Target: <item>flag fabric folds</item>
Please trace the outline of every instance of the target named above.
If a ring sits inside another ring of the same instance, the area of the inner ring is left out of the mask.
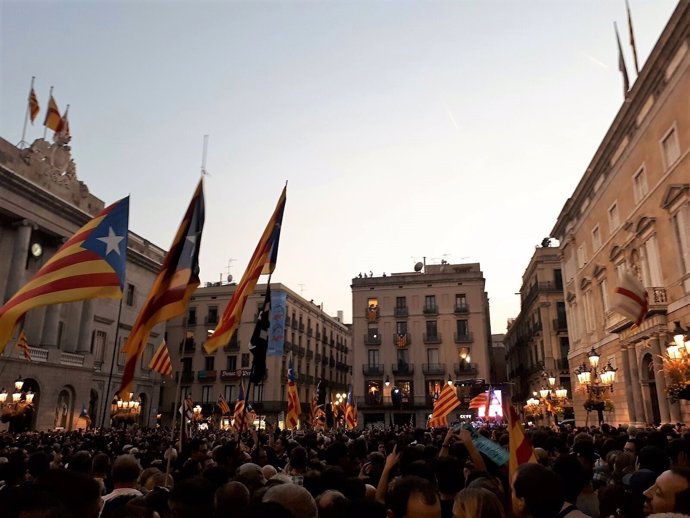
[[[22,329],[17,340],[16,345],[18,348],[22,350],[24,358],[30,361],[32,360],[31,356],[28,342],[26,334],[24,330]]]
[[[180,408],[180,412],[187,420],[191,421],[193,418],[193,401],[191,395],[187,395],[183,403]]]
[[[623,54],[619,35],[616,23],[614,23],[617,42],[619,54],[619,71],[622,73],[624,86],[624,97],[627,97],[630,87],[629,78]]]
[[[251,368],[250,382],[255,383],[261,383],[266,375],[266,359],[268,343],[268,336],[270,325],[271,298],[270,283],[267,285],[263,308],[262,309],[257,320],[256,325],[251,338],[249,349],[253,356],[252,369]]]
[[[69,104],[68,107],[65,111],[64,115],[60,119],[55,130],[55,135],[61,135],[65,137],[69,137],[70,133],[68,115]]]
[[[230,412],[230,407],[229,405],[222,395],[218,395],[217,405],[221,411],[221,415],[229,414]]]
[[[242,421],[242,417],[244,413],[245,409],[245,403],[244,384],[245,383],[241,382],[239,389],[238,397],[235,404],[233,417],[234,419],[234,428],[239,431],[241,426]]]
[[[345,421],[347,429],[352,429],[356,428],[358,423],[358,419],[356,403],[354,400],[353,395],[352,385],[349,385],[348,389],[348,393],[346,402],[345,413]]]
[[[152,328],[159,323],[183,314],[193,293],[200,283],[198,260],[205,214],[203,188],[203,180],[200,180],[170,249],[134,324],[124,349],[126,353],[126,362],[119,392],[127,394],[133,379],[138,359],[145,347]]]
[[[428,420],[427,425],[428,428],[448,428],[448,420],[447,416],[438,417],[434,417],[433,416]]]
[[[148,368],[165,376],[172,377],[173,371],[172,364],[167,345],[164,339],[155,352],[149,363]]]
[[[487,392],[483,392],[470,400],[469,405],[469,409],[477,409],[485,407],[489,404],[490,400],[489,396],[488,396]]]
[[[301,405],[296,384],[296,378],[293,366],[292,354],[288,362],[287,378],[287,411],[285,421],[285,428],[289,429],[293,429],[297,427],[301,413]]]
[[[28,311],[38,307],[100,297],[109,298],[121,298],[124,280],[127,249],[129,198],[127,197],[107,207],[77,231],[39,270],[28,283],[23,286],[0,308],[0,354],[11,338],[17,322]]]
[[[50,96],[45,119],[43,125],[55,131],[57,130],[61,121],[61,118],[57,104],[52,94]],[[52,92],[52,86],[51,89]]]
[[[633,28],[631,14],[629,5],[627,0],[626,1],[626,6],[628,22],[630,44],[632,48],[633,55],[633,59],[636,73],[639,75],[639,70],[638,59],[635,41]]]
[[[275,210],[265,229],[239,284],[213,333],[204,344],[205,351],[210,354],[228,343],[239,326],[243,309],[249,296],[252,294],[261,274],[271,274],[275,269],[277,258],[279,239],[286,199],[286,186],[282,192]]]
[[[324,402],[320,401],[322,400],[321,384],[322,380],[319,380],[313,397],[311,403],[311,409],[312,427],[316,429],[325,430],[327,419]]]
[[[635,275],[627,270],[622,272],[619,278],[618,285],[615,290],[615,294],[612,308],[620,314],[634,322],[639,326],[645,318],[649,307],[648,300],[648,295],[646,289]]]
[[[460,400],[458,399],[456,389],[454,385],[445,384],[436,403],[433,410],[433,417],[444,417],[448,415],[456,408],[460,405]]]
[[[29,106],[29,116],[32,124],[33,124],[40,111],[40,107],[37,96],[33,87],[32,86],[29,96],[28,100]]]
[[[509,399],[506,399],[504,412],[508,417],[509,447],[510,456],[509,463],[509,480],[512,480],[516,470],[519,465],[527,463],[536,463],[536,459],[533,448],[529,440],[525,437],[523,429],[518,416],[514,408]]]

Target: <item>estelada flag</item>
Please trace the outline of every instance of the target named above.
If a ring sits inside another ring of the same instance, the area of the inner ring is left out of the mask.
[[[489,404],[489,397],[486,391],[482,393],[471,399],[469,405],[468,409],[477,409],[485,407]]]
[[[43,125],[55,131],[57,130],[61,121],[61,118],[57,104],[53,96],[51,94],[49,101],[45,119]]]
[[[230,409],[229,405],[222,395],[219,395],[217,402],[217,404],[220,410],[222,415],[228,414],[230,411]]]
[[[33,124],[40,110],[40,106],[35,91],[32,86],[30,92],[28,101],[29,103],[29,112],[31,123]]]
[[[447,416],[437,417],[436,418],[432,416],[427,423],[427,428],[448,428],[448,420]]]
[[[129,198],[127,197],[107,207],[82,227],[66,242],[57,251],[24,286],[17,291],[0,309],[0,354],[12,336],[18,320],[28,311],[38,307],[101,297],[106,298],[121,298],[125,272],[125,263],[127,252]]]
[[[22,329],[16,342],[16,346],[23,351],[23,357],[29,361],[32,361],[28,342],[26,334],[24,330]]]
[[[286,200],[286,186],[282,192],[277,205],[265,229],[239,284],[236,289],[220,320],[213,333],[207,340],[204,345],[206,352],[211,354],[220,347],[228,344],[239,325],[243,309],[247,300],[254,290],[260,275],[272,273],[276,266],[281,227]]]
[[[245,400],[244,387],[243,382],[240,385],[238,397],[235,404],[234,413],[234,427],[238,430],[240,429],[242,422],[243,415],[245,410]]]
[[[120,393],[128,394],[135,373],[137,362],[147,343],[151,330],[154,326],[184,313],[191,296],[200,283],[198,260],[205,215],[203,189],[203,180],[200,180],[170,249],[134,324],[124,349],[127,355],[126,364],[121,383]]]
[[[301,405],[295,380],[296,378],[293,366],[292,354],[288,362],[287,378],[287,411],[285,421],[285,428],[289,429],[293,429],[297,427],[301,413]]]
[[[649,308],[647,291],[638,278],[626,269],[621,275],[618,284],[615,290],[614,302],[612,308],[623,316],[633,321],[638,326],[641,324],[645,317]]]
[[[356,404],[354,401],[352,389],[352,385],[349,385],[349,387],[346,404],[345,415],[345,420],[347,429],[352,429],[356,428],[358,420]]]
[[[171,360],[166,342],[163,340],[154,354],[148,366],[152,370],[163,375],[171,377],[173,373],[173,370]]]

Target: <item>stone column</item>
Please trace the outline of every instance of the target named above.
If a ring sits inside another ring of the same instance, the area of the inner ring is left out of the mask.
[[[671,403],[671,401],[667,399],[669,405],[670,421],[674,423],[683,421],[681,417],[680,405],[679,402]],[[672,341],[672,337],[662,332],[659,337],[658,344],[660,350],[662,345],[668,343]],[[668,381],[666,376],[662,369],[661,373],[665,383]],[[664,390],[663,397],[666,398],[666,393]],[[661,363],[661,360],[657,360]],[[660,392],[660,398],[662,395]]]
[[[66,313],[67,313],[63,330],[62,350],[69,352],[77,352],[78,348],[78,342],[80,331],[80,323],[82,311],[82,301],[76,301],[65,305]]]
[[[629,356],[629,352],[628,348],[624,346],[622,349],[622,354],[624,381],[627,387],[631,387],[632,383],[632,379]],[[638,421],[637,410],[632,390],[629,388],[625,390],[627,406],[628,406],[629,422],[632,423]]]
[[[639,370],[639,363],[637,357],[637,352],[634,344],[627,348],[630,373],[630,377],[628,391],[632,393],[637,422],[648,422],[646,418],[645,411],[643,404],[642,390],[640,381]]]
[[[661,358],[661,354],[660,341],[658,337],[651,337],[650,342],[653,354],[653,366],[657,392],[657,397],[659,405],[660,415],[662,423],[671,421],[671,418],[669,408],[669,403],[666,391],[666,382],[660,358]]]
[[[41,344],[48,347],[56,347],[58,340],[58,329],[60,310],[60,304],[55,304],[47,307],[42,332]]]
[[[23,284],[25,279],[26,265],[28,258],[30,240],[32,231],[36,226],[27,220],[22,220],[17,226],[13,245],[12,255],[6,287],[3,299],[5,303]]]
[[[94,311],[93,308],[93,300],[89,299],[83,301],[77,348],[77,352],[82,353],[86,353],[90,351],[93,322]]]

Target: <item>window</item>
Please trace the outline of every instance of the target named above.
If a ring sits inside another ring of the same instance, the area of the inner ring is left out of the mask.
[[[677,135],[675,128],[672,128],[662,140],[662,146],[665,165],[664,163],[666,169],[670,168],[678,159],[680,156],[680,150]]]
[[[237,368],[237,356],[233,355],[231,356],[227,356],[227,359],[226,370],[231,371],[235,371]]]
[[[182,358],[182,372],[187,373],[191,373],[192,371],[192,358],[186,357],[187,358]]]
[[[467,337],[469,334],[468,320],[464,319],[461,319],[456,321],[456,328],[458,337]]]
[[[234,398],[233,394],[234,386],[232,385],[225,385],[224,390],[224,396],[225,400],[229,403],[231,407],[231,412],[232,410],[232,402]]]
[[[404,296],[400,296],[396,297],[396,308],[406,308],[406,297]]]
[[[99,330],[94,330],[94,338],[92,344],[92,352],[94,355],[94,360],[98,362],[102,362],[103,361],[106,343],[107,337],[107,332]]]
[[[129,306],[133,306],[134,304],[134,290],[135,288],[133,284],[128,283],[127,287],[126,300],[126,305]]]
[[[425,297],[424,312],[427,313],[433,313],[437,311],[436,306],[436,302],[435,295],[427,295]]]
[[[565,302],[559,300],[556,307],[557,313],[557,317],[556,321],[558,330],[562,330],[567,329],[567,324],[566,313]]]
[[[409,353],[408,349],[397,349],[397,357],[398,367],[405,366],[407,366],[409,362]]]
[[[206,385],[202,386],[202,403],[210,403],[211,401],[211,394],[212,386],[210,385]]]
[[[191,398],[192,394],[191,386],[181,386],[181,394],[183,399],[186,399],[187,397]]]
[[[585,328],[587,332],[593,332],[595,328],[594,319],[594,310],[593,306],[592,293],[590,289],[584,293],[584,308]]]
[[[242,353],[241,358],[241,366],[242,368],[249,367],[249,353]]]
[[[462,312],[467,311],[467,303],[466,294],[462,293],[460,294],[456,294],[455,297],[455,311]]]
[[[554,272],[554,277],[555,287],[558,289],[563,289],[563,284],[562,273],[561,269],[555,269]]]
[[[601,238],[599,230],[599,226],[597,224],[592,230],[592,240],[593,252],[598,250],[601,246]]]
[[[438,349],[427,349],[427,363],[431,366],[436,366],[440,363],[439,360],[439,353]]]
[[[189,308],[188,313],[187,321],[187,325],[196,325],[197,321],[197,319],[196,308]]]
[[[368,343],[378,343],[380,339],[378,327],[369,327],[367,330],[367,337]]]
[[[677,247],[672,247],[677,249],[680,256],[681,270],[684,273],[690,273],[690,219],[688,216],[688,205],[686,204],[677,212],[672,216],[674,231],[678,245]]]
[[[617,204],[618,203],[614,203],[608,210],[609,231],[612,235],[616,231],[619,226],[619,216]]]
[[[438,335],[437,328],[437,321],[435,320],[427,320],[426,323],[426,335],[427,339],[436,339]]]
[[[643,281],[646,286],[662,286],[663,284],[661,272],[660,261],[657,242],[656,235],[652,234],[645,242],[641,248],[643,258],[642,262],[643,272]]]
[[[639,203],[644,197],[648,193],[648,189],[645,169],[642,166],[633,176],[633,184],[634,198],[636,203]]]
[[[206,356],[205,359],[205,370],[210,371],[214,370],[214,366],[215,358],[214,356]]]
[[[578,247],[577,252],[577,256],[578,268],[583,268],[585,264],[586,260],[585,253],[586,255],[584,243],[582,244]]]
[[[207,320],[206,324],[217,324],[218,322],[218,307],[216,306],[210,306],[208,309]]]
[[[379,350],[377,349],[369,349],[368,352],[368,365],[371,366],[378,365],[379,363]]]
[[[567,336],[563,337],[560,337],[560,351],[561,357],[562,359],[566,359],[568,358],[569,346],[569,340]]]
[[[121,337],[120,342],[118,346],[118,356],[117,365],[120,366],[124,366],[126,362],[126,353],[124,349],[124,347],[126,343],[127,337]]]
[[[405,321],[397,321],[396,324],[396,333],[399,335],[406,335],[407,333],[407,322]]]

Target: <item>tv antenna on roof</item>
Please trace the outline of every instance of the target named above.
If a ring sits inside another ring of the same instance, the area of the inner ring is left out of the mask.
[[[298,285],[300,288],[300,296],[303,296],[305,283],[298,283]]]
[[[208,141],[209,135],[204,135],[203,140],[203,148],[202,155],[201,172],[202,176],[211,176],[206,169],[207,152],[208,146]]]
[[[233,278],[233,277],[230,272],[231,267],[233,262],[237,260],[233,258],[229,258],[228,261],[228,263],[226,267],[227,273],[227,282],[230,283],[232,282]]]

